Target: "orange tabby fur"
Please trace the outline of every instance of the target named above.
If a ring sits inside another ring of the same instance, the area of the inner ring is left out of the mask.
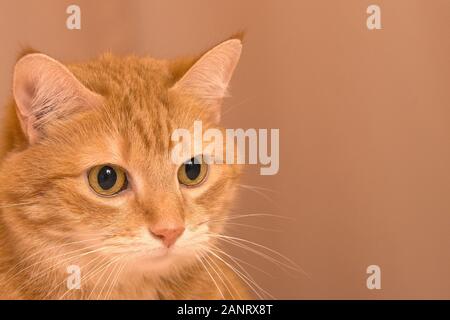
[[[176,128],[191,128],[195,119],[202,119],[204,128],[217,127],[215,111],[208,109],[200,98],[170,90],[198,59],[184,59],[169,61],[131,56],[122,57],[106,54],[87,63],[71,64],[66,67],[86,89],[102,97],[93,107],[63,115],[45,124],[45,130],[36,131],[36,137],[22,130],[24,120],[17,116],[18,107],[14,101],[7,105],[1,124],[0,141],[0,173],[3,182],[0,187],[0,298],[7,299],[213,299],[248,298],[247,290],[227,265],[212,254],[201,262],[194,257],[202,250],[217,244],[207,232],[223,232],[223,220],[233,199],[240,170],[238,165],[210,165],[208,180],[195,190],[181,187],[176,183],[177,166],[170,162],[171,132]],[[175,213],[182,217],[191,238],[181,241],[180,248],[174,250],[170,257],[152,257],[145,247],[149,237],[143,229],[158,220],[163,220]],[[134,176],[133,186],[118,198],[100,198],[93,194],[86,181],[86,172],[91,166],[112,162],[121,166]],[[81,289],[68,290],[66,284],[68,265],[81,266]],[[206,225],[210,231],[199,231]]]

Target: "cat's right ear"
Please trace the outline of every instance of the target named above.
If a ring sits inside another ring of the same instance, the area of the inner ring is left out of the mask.
[[[14,69],[13,90],[14,98],[17,106],[16,110],[23,131],[30,143],[36,142],[45,132],[45,125],[54,120],[67,118],[72,114],[97,105],[102,102],[101,96],[87,89],[64,65],[53,59],[43,54],[38,53],[34,53],[23,56],[16,64]]]

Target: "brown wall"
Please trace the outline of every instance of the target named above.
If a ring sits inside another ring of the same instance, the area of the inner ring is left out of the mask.
[[[77,0],[82,10],[82,31],[70,31],[65,28],[66,8],[72,1],[21,1],[0,2],[0,100],[2,105],[9,95],[13,61],[22,46],[30,45],[63,61],[87,59],[107,50],[168,58],[182,54],[199,52],[240,29],[247,29],[247,35],[243,56],[232,83],[233,98],[226,101],[224,121],[228,127],[281,128],[281,162],[279,175],[259,177],[257,168],[249,168],[243,183],[271,189],[260,194],[244,189],[237,211],[242,214],[263,212],[289,217],[295,221],[264,217],[239,221],[266,228],[279,228],[282,233],[241,228],[239,234],[280,251],[300,264],[309,276],[283,273],[261,259],[236,251],[238,256],[269,271],[273,277],[252,271],[260,284],[278,298],[450,298],[450,234],[450,89],[450,0],[416,0],[376,1],[382,11],[382,30],[369,31],[366,27],[366,7],[375,2],[364,0],[332,1],[307,0],[273,1],[215,1],[199,0],[159,1]],[[382,289],[371,291],[365,287],[366,267],[377,263],[382,269]]]

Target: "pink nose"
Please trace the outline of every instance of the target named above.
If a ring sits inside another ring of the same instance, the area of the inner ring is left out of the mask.
[[[150,231],[154,236],[160,239],[161,239],[165,246],[169,248],[169,247],[173,245],[176,241],[183,233],[185,229],[184,227],[180,226],[181,227],[165,228],[151,228]]]

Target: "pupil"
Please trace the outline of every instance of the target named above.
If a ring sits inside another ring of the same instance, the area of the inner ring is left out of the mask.
[[[112,188],[116,183],[117,179],[117,175],[114,169],[108,166],[105,166],[99,171],[98,176],[98,183],[100,187],[104,190],[108,190]]]
[[[201,168],[201,164],[199,163],[194,163],[194,158],[191,159],[191,160],[186,163],[185,164],[185,172],[187,177],[191,180],[195,180],[200,174]]]

